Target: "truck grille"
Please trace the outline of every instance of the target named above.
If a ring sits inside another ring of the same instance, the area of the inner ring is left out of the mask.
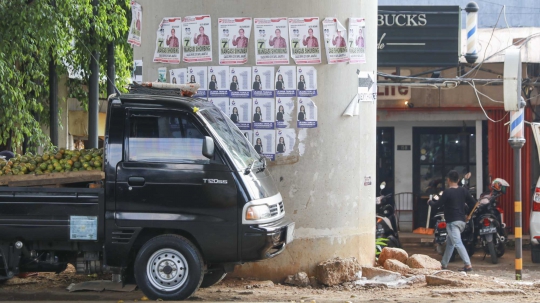
[[[278,204],[271,205],[269,206],[271,215],[271,217],[278,216],[278,215],[283,213],[284,211],[284,206],[283,202],[279,202]]]

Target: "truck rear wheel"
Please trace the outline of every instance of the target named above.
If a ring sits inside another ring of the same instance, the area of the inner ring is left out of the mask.
[[[135,276],[138,286],[148,298],[155,300],[159,299],[168,300],[184,300],[191,296],[199,287],[203,278],[203,267],[204,263],[200,254],[193,244],[189,242],[186,238],[176,235],[163,235],[154,238],[145,243],[137,255],[134,268]]]

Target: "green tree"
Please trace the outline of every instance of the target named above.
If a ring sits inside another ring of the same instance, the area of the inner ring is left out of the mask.
[[[126,41],[131,17],[129,0],[99,0],[97,15],[93,14],[92,0],[10,0],[0,2],[0,145],[8,145],[13,149],[19,148],[27,137],[29,145],[46,145],[50,143],[49,136],[42,131],[40,121],[48,123],[49,107],[48,97],[49,65],[51,58],[55,61],[59,75],[67,75],[68,67],[80,75],[81,81],[70,81],[70,94],[86,105],[88,100],[86,94],[82,88],[88,83],[89,75],[90,52],[96,48],[102,55],[100,59],[100,89],[106,87],[106,45],[111,42],[116,43],[116,87],[123,88],[129,78],[132,62],[132,51]],[[89,35],[92,25],[95,29],[96,44],[90,40]]]

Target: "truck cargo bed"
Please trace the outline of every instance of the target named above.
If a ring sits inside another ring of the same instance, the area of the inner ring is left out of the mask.
[[[100,240],[104,226],[104,190],[100,188],[96,189],[84,188],[42,188],[20,187],[0,187],[0,241],[16,239],[26,241],[93,241]]]

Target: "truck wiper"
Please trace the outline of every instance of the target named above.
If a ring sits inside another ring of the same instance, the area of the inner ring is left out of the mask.
[[[253,169],[254,164],[258,161],[256,160],[255,160],[247,167],[246,168],[244,172],[244,175],[248,175]]]
[[[258,160],[264,163],[263,164],[262,167],[257,170],[257,174],[259,172],[263,172],[265,170],[266,166],[266,158],[264,157],[262,157]]]

